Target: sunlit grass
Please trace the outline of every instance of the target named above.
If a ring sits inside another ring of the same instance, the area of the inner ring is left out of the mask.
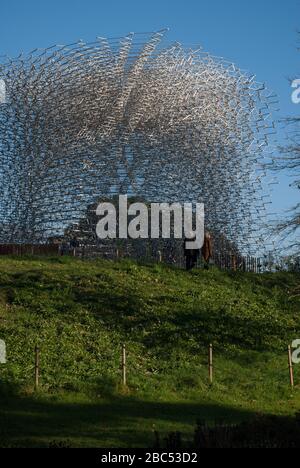
[[[222,272],[216,269],[187,272],[161,265],[140,265],[128,260],[113,262],[102,260],[86,262],[71,258],[2,258],[0,262],[0,338],[6,341],[8,362],[0,370],[2,444],[46,446],[55,439],[68,440],[72,446],[149,446],[153,438],[153,428],[163,431],[178,430],[191,432],[197,419],[237,421],[261,413],[284,415],[295,414],[300,402],[298,387],[300,383],[299,368],[295,366],[295,391],[290,390],[286,348],[289,342],[300,337],[299,298],[290,298],[289,293],[299,283],[300,275],[284,273],[258,275]],[[128,387],[125,391],[120,384],[120,351],[122,342],[127,344]],[[39,394],[34,394],[34,348],[37,343],[41,348],[41,373]],[[214,382],[212,386],[208,382],[207,351],[209,342],[214,346]]]

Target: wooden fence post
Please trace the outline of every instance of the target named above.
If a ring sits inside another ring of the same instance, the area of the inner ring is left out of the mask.
[[[209,381],[211,385],[213,382],[213,346],[211,343],[209,346],[209,358],[208,362],[209,366]]]
[[[39,367],[40,355],[40,351],[38,346],[36,346],[35,349],[35,388],[37,391],[39,384]]]
[[[126,346],[124,343],[122,346],[122,382],[123,386],[126,386],[127,381],[126,378]]]
[[[293,371],[292,354],[291,347],[289,344],[288,349],[288,358],[289,370],[290,384],[293,389],[294,387],[294,376]]]

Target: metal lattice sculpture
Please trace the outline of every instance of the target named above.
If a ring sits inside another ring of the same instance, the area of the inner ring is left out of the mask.
[[[1,242],[44,242],[51,236],[62,234],[67,227],[77,222],[85,215],[87,207],[99,200],[121,193],[137,196],[148,201],[205,202],[206,224],[216,232],[223,233],[240,248],[248,251],[261,239],[260,222],[264,216],[265,201],[262,192],[262,182],[267,134],[272,132],[273,125],[270,121],[269,103],[272,98],[262,85],[256,83],[254,77],[240,71],[234,65],[199,50],[186,49],[179,44],[163,45],[164,31],[143,35],[129,35],[123,38],[111,39],[98,38],[93,44],[80,42],[66,46],[56,46],[43,50],[37,50],[13,60],[5,59],[0,63],[0,77],[6,85],[6,103],[0,106],[0,166],[1,200],[0,204]]]

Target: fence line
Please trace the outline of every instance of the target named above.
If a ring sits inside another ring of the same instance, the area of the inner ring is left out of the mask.
[[[296,259],[297,266],[299,262],[299,267],[292,269],[290,264],[282,259],[275,261],[270,261],[264,257],[244,256],[226,252],[221,253],[214,253],[211,259],[210,263],[218,267],[223,270],[259,273],[270,271],[300,271],[300,259]],[[83,259],[104,258],[112,260],[118,260],[124,258],[132,259],[137,261],[155,263],[162,263],[180,268],[185,268],[186,264],[184,253],[173,255],[168,255],[160,250],[151,255],[138,255],[134,252],[122,252],[120,248],[114,249],[113,248],[107,249],[99,248],[92,246],[82,246],[76,249],[75,255]],[[205,263],[200,254],[196,264],[196,268],[203,268]]]
[[[0,255],[14,255],[18,256],[27,255],[59,255],[60,250],[59,245],[53,244],[0,244]]]
[[[121,372],[120,378],[123,388],[127,388],[127,347],[125,343],[123,343],[120,348],[120,358],[121,364],[119,368]],[[286,382],[290,381],[289,382],[290,387],[294,389],[295,385],[294,374],[294,370],[292,358],[292,348],[289,344],[287,348],[288,360],[288,365],[279,372],[281,373],[285,372],[286,378]],[[34,386],[35,390],[38,390],[40,382],[40,348],[37,346],[35,346],[34,351]],[[207,356],[208,358],[208,379],[207,381],[211,386],[215,380],[214,373],[215,367],[213,355],[213,345],[209,343]],[[199,356],[199,362],[200,364],[204,356],[200,351]],[[232,372],[227,372],[227,376],[234,377],[236,374]],[[218,365],[216,367],[218,370]]]
[[[184,253],[179,251],[175,252],[158,250],[153,252],[140,254],[136,251],[123,251],[118,247],[105,245],[101,247],[90,245],[71,246],[66,242],[61,244],[0,244],[0,255],[15,255],[19,256],[26,255],[52,255],[56,256],[61,255],[67,255],[87,259],[106,258],[104,259],[118,260],[122,258],[129,258],[143,262],[163,263],[175,266],[179,268],[185,268],[185,260]],[[267,258],[261,257],[245,256],[226,251],[224,252],[215,252],[212,257],[210,263],[216,266],[223,270],[262,273],[268,271],[300,271],[300,258],[295,259],[294,265],[287,261],[281,258],[271,261]],[[196,268],[203,268],[205,264],[200,254],[196,264]]]

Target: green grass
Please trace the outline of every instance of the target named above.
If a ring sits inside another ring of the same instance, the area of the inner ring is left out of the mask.
[[[197,419],[239,421],[261,414],[294,415],[300,408],[300,370],[295,366],[296,389],[292,392],[289,386],[286,349],[289,342],[300,337],[300,300],[288,294],[299,284],[300,275],[287,273],[262,274],[226,273],[216,269],[187,272],[161,265],[139,265],[130,261],[113,262],[102,260],[86,262],[71,258],[1,258],[0,263],[0,336],[7,344],[8,363],[0,366],[0,443],[4,446],[47,446],[53,441],[64,441],[74,447],[89,446],[152,446],[154,429],[164,433],[178,429],[189,437]],[[128,347],[128,389],[120,387],[120,348],[124,341]],[[34,392],[34,348],[37,343],[41,349],[41,385],[38,392]],[[209,342],[214,344],[214,384],[210,387],[207,374],[207,349]]]

